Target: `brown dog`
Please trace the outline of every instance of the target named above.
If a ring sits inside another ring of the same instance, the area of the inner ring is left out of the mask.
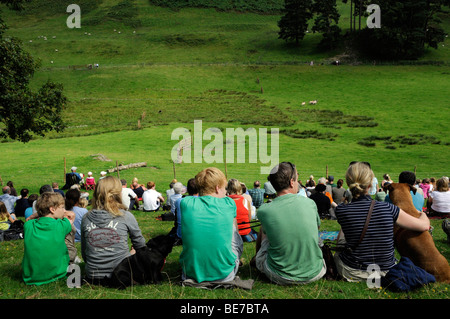
[[[395,245],[400,255],[408,258],[417,266],[423,269],[434,276],[438,282],[450,283],[450,267],[448,262],[444,256],[440,254],[435,245],[432,236],[428,231],[420,232],[403,229],[398,226],[394,226],[394,237]],[[419,213],[413,204],[410,191],[416,192],[416,188],[405,183],[393,183],[388,186],[389,196],[393,204],[397,206],[407,213],[415,217],[419,217]]]

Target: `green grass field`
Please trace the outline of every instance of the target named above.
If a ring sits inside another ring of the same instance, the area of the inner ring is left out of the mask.
[[[309,33],[298,48],[277,39],[279,16],[274,14],[223,12],[212,9],[186,8],[177,11],[149,5],[146,0],[132,1],[134,7],[113,8],[119,1],[106,0],[84,13],[82,4],[81,29],[67,29],[65,6],[56,0],[44,2],[20,14],[4,9],[2,15],[10,28],[6,33],[21,38],[25,49],[43,63],[30,84],[36,88],[49,79],[62,84],[69,101],[63,115],[68,128],[60,134],[50,133],[44,138],[37,138],[26,144],[5,140],[0,145],[1,154],[0,173],[3,183],[12,180],[18,190],[25,187],[36,193],[41,185],[53,182],[63,183],[65,159],[67,170],[75,164],[83,174],[92,171],[97,179],[100,172],[120,164],[147,162],[147,167],[121,171],[119,176],[128,180],[138,176],[140,182],[155,181],[159,191],[164,192],[175,174],[170,151],[178,141],[170,138],[176,128],[194,129],[194,120],[203,120],[203,131],[216,127],[223,132],[228,128],[279,128],[279,159],[292,161],[297,165],[302,181],[312,174],[318,178],[328,173],[342,179],[349,162],[355,160],[369,161],[379,181],[386,172],[395,179],[402,170],[416,170],[418,178],[448,176],[449,139],[446,133],[450,111],[448,101],[450,44],[448,38],[438,50],[429,49],[420,61],[377,64],[346,60],[343,51],[321,52],[315,49],[321,35]],[[121,292],[92,286],[71,290],[62,282],[40,287],[27,287],[20,280],[21,242],[2,242],[0,246],[0,298],[67,298],[182,299],[187,298],[274,299],[449,299],[448,285],[435,284],[410,294],[395,294],[383,289],[372,291],[362,284],[323,281],[303,287],[280,287],[267,283],[248,263],[254,252],[254,244],[246,244],[244,257],[247,261],[239,274],[243,278],[255,278],[256,282],[253,291],[231,290],[203,291],[179,286],[178,256],[182,247],[174,248],[165,268],[167,280],[162,286],[134,287]],[[268,165],[259,159],[257,163],[227,161],[227,176],[237,178],[250,186],[255,179],[266,180],[259,167]],[[160,222],[140,212],[134,212],[147,239],[169,231],[171,223]],[[175,164],[176,178],[184,183],[208,164],[225,170],[225,163],[202,163]],[[450,250],[438,222],[434,220],[436,245],[450,261]],[[348,8],[340,3],[342,29],[348,28]],[[324,220],[322,228],[330,230],[339,229],[336,222]],[[70,66],[99,63],[99,69],[70,68]],[[350,61],[338,67],[329,63],[336,58]],[[105,163],[94,158],[96,154],[102,154],[112,160]],[[450,31],[450,20],[445,16],[443,26]],[[317,105],[308,105],[310,100],[318,100]],[[203,148],[211,142],[204,139]]]

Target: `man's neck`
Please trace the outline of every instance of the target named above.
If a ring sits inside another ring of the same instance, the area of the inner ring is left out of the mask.
[[[287,189],[286,189],[279,192],[277,192],[277,197],[283,196],[289,194],[295,194],[293,190],[294,189],[289,189],[291,188]]]

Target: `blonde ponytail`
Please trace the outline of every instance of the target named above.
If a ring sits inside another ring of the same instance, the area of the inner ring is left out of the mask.
[[[372,183],[374,176],[373,172],[369,166],[363,163],[358,162],[349,166],[349,167],[346,173],[346,181],[350,191],[353,197],[357,198],[366,194]]]

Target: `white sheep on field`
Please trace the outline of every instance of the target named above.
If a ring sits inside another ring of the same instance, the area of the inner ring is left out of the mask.
[[[309,102],[310,105],[314,105],[317,104],[317,100],[314,100]]]

